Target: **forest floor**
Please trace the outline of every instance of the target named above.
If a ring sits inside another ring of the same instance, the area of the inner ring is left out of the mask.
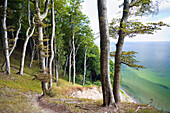
[[[128,113],[132,113],[136,110],[138,106],[148,106],[137,103],[129,102],[122,102],[121,104],[117,105],[118,109],[117,111],[114,107],[102,107],[102,97],[101,88],[96,86],[87,86],[83,87],[83,86],[77,84],[73,85],[65,80],[60,78],[57,84],[53,82],[53,87],[51,91],[50,96],[42,97],[41,99],[41,83],[39,80],[35,79],[34,75],[38,69],[37,67],[38,67],[36,63],[35,62],[31,69],[27,66],[29,62],[28,58],[25,63],[24,73],[23,77],[17,74],[19,67],[19,63],[18,52],[14,53],[11,59],[11,73],[10,75],[6,75],[1,69],[0,74],[0,113],[55,113],[107,113],[111,113],[118,112],[123,113],[127,112]],[[144,112],[147,113],[158,113],[158,112],[162,113],[163,112],[157,110],[151,106],[147,109],[144,109],[137,111],[142,113]],[[0,54],[0,66],[4,60],[2,54]]]

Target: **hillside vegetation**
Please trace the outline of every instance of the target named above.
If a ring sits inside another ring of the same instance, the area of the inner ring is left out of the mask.
[[[58,84],[54,83],[53,84],[54,87],[51,89],[50,96],[52,97],[44,97],[42,98],[40,97],[42,92],[41,89],[41,82],[35,78],[34,74],[38,71],[38,65],[34,64],[32,68],[29,68],[26,62],[24,74],[23,76],[16,74],[18,72],[19,66],[18,68],[19,60],[18,56],[20,56],[19,52],[15,51],[11,58],[11,63],[12,67],[10,75],[6,75],[1,69],[0,74],[0,112],[5,113],[20,112],[24,113],[33,112],[40,112],[49,113],[58,112],[62,113],[67,112],[81,112],[79,113],[88,112],[101,112],[118,112],[113,110],[115,109],[111,107],[102,107],[102,100],[93,100],[85,98],[74,98],[71,96],[74,90],[75,91],[83,90],[86,88],[84,87],[88,88],[99,87],[97,86],[82,86],[77,84],[73,85],[65,80],[61,78],[58,80]],[[121,103],[118,107],[120,112],[124,113],[125,112],[134,112],[137,108],[139,106],[146,106],[148,105],[144,105],[132,103]],[[161,112],[152,107],[147,108],[149,109],[143,109],[138,111],[138,112],[153,113]],[[0,51],[0,65],[4,61],[4,57],[2,53],[2,51]],[[28,57],[26,61],[27,63],[30,59]]]

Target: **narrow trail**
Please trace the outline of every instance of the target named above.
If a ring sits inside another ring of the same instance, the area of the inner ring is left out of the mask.
[[[57,113],[55,112],[49,108],[47,107],[43,107],[39,104],[41,104],[41,102],[39,98],[40,94],[39,96],[37,93],[30,92],[26,93],[18,92],[20,93],[28,98],[29,101],[30,99],[30,104],[28,104],[35,108],[35,112],[38,113]],[[11,66],[12,69],[16,71],[19,71],[19,69],[15,67]],[[23,75],[30,76],[30,75],[26,73],[22,73],[25,74]],[[1,63],[0,63],[1,66],[3,64]],[[7,89],[10,90],[12,91],[12,89]]]
[[[38,95],[32,95],[32,99],[31,100],[33,103],[36,109],[41,113],[57,113],[52,110],[47,108],[45,108],[40,106],[40,102],[39,97]]]

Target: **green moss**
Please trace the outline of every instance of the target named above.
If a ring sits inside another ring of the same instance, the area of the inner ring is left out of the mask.
[[[5,87],[7,87],[13,89],[17,89],[22,92],[26,92],[31,91],[39,93],[41,93],[41,85],[39,81],[35,80],[33,81],[32,79],[34,78],[31,76],[27,76],[25,75],[21,76],[16,74],[12,74],[9,76],[7,76],[3,74],[1,74],[0,79],[0,88]],[[13,71],[15,72],[16,71],[14,70],[10,72],[14,72]]]

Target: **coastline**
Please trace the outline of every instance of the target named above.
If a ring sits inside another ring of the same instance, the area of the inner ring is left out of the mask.
[[[132,102],[132,103],[140,103],[136,100],[121,87],[120,87],[120,90],[122,90],[120,91],[120,97],[122,102]],[[121,91],[123,91],[123,93]],[[123,94],[123,93],[125,93]]]

